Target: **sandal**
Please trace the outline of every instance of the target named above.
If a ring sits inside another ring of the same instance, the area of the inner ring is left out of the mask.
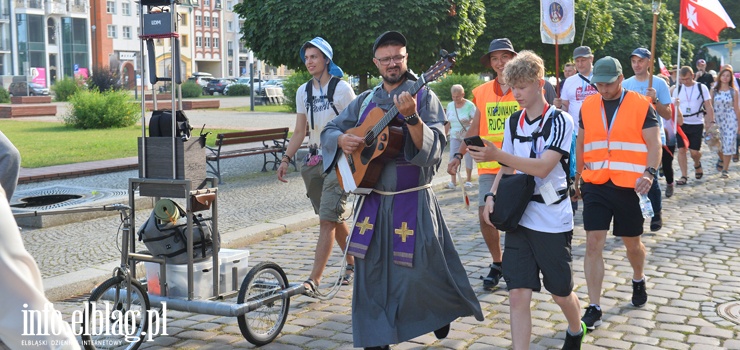
[[[721,160],[718,160],[716,166],[716,170],[719,172],[723,170],[724,169],[723,164],[723,160],[719,159]]]
[[[681,176],[679,180],[676,181],[676,185],[682,186],[687,184],[688,178],[685,176]]]
[[[740,161],[740,154],[736,153],[737,154],[733,155],[732,160],[733,162],[737,162]]]
[[[352,282],[354,278],[354,274],[355,266],[352,264],[347,264],[346,267],[346,272],[341,281],[341,285],[346,286],[350,285]]]
[[[723,170],[721,173],[721,178],[729,178],[729,175],[727,170]]]
[[[694,166],[695,172],[695,178],[697,179],[701,179],[703,176],[703,169],[700,173],[699,169],[702,169],[702,166],[700,162],[699,164]]]
[[[312,279],[310,278],[303,282],[304,286],[304,290],[305,289],[303,294],[307,296],[312,298],[316,298],[318,294],[318,284]]]

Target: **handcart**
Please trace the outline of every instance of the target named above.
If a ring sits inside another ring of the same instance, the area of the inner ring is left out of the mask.
[[[149,78],[152,86],[161,81],[171,83],[171,109],[158,110],[155,87],[151,89],[154,112],[168,122],[169,126],[163,129],[159,123],[159,135],[154,135],[151,121],[148,138],[146,126],[146,92],[142,83],[142,136],[139,140],[139,178],[129,179],[129,205],[117,205],[109,208],[121,211],[121,261],[111,277],[92,291],[82,322],[82,338],[85,349],[106,348],[136,349],[144,342],[160,334],[163,330],[160,325],[168,310],[236,317],[242,334],[248,341],[256,345],[264,345],[274,340],[280,332],[287,318],[291,296],[304,293],[305,289],[302,283],[291,285],[282,269],[274,262],[264,262],[252,267],[239,284],[237,266],[224,274],[232,278],[226,281],[221,275],[217,188],[215,178],[206,178],[204,145],[205,137],[189,138],[188,123],[183,121],[181,94],[179,90],[182,79],[179,59],[172,59],[169,77],[157,76],[154,39],[169,40],[171,57],[179,57],[178,10],[179,0],[140,0],[141,53],[146,42],[149,60]],[[162,197],[184,199],[184,235],[186,242],[187,263],[178,266],[186,271],[184,281],[177,283],[167,273],[174,267],[164,258],[136,248],[137,237],[132,231],[136,226],[136,211],[134,198],[137,191],[140,196],[153,197],[158,201]],[[213,237],[210,265],[212,286],[200,284],[205,270],[193,259],[193,199],[208,193],[214,197],[205,210],[201,208],[200,212],[210,213]],[[146,277],[137,275],[137,268],[142,264],[146,265]],[[141,54],[142,76],[146,76],[144,58]],[[174,293],[173,288],[178,283],[181,288],[179,293]],[[236,303],[225,301],[236,295]],[[149,276],[156,276],[156,281],[150,280]]]

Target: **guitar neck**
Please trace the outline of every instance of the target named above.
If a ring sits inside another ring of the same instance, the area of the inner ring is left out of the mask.
[[[391,109],[386,112],[384,116],[380,120],[372,129],[374,135],[379,135],[384,128],[389,125],[391,121],[395,118],[398,113],[398,110],[395,105]],[[422,75],[408,91],[412,95],[416,95],[423,87],[427,83]],[[419,101],[416,102],[419,103]]]

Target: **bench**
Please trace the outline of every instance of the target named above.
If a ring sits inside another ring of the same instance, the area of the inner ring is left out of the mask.
[[[282,105],[286,99],[283,92],[283,89],[279,87],[265,87],[264,89],[266,98],[268,103],[274,104],[278,104]]]
[[[209,168],[208,173],[214,174],[218,179],[221,184],[221,174],[220,161],[224,159],[262,154],[263,156],[263,172],[267,172],[267,164],[273,164],[272,169],[277,170],[287,146],[289,128],[280,128],[218,134],[216,140],[215,147],[206,146],[207,150],[206,162]],[[235,147],[223,147],[232,145],[243,146],[243,148]],[[269,159],[267,155],[272,155]]]
[[[28,117],[35,116],[55,116],[57,113],[57,105],[53,104],[36,104],[14,105],[4,105],[0,106],[0,118]]]
[[[200,100],[182,100],[183,106],[182,110],[206,109],[220,109],[220,99],[202,99]]]

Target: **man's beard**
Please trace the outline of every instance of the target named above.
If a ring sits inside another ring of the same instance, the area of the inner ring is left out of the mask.
[[[405,71],[401,72],[401,70],[398,71],[401,73],[396,76],[392,76],[388,74],[382,76],[384,82],[389,83],[387,84],[393,85],[399,82],[405,78]]]

